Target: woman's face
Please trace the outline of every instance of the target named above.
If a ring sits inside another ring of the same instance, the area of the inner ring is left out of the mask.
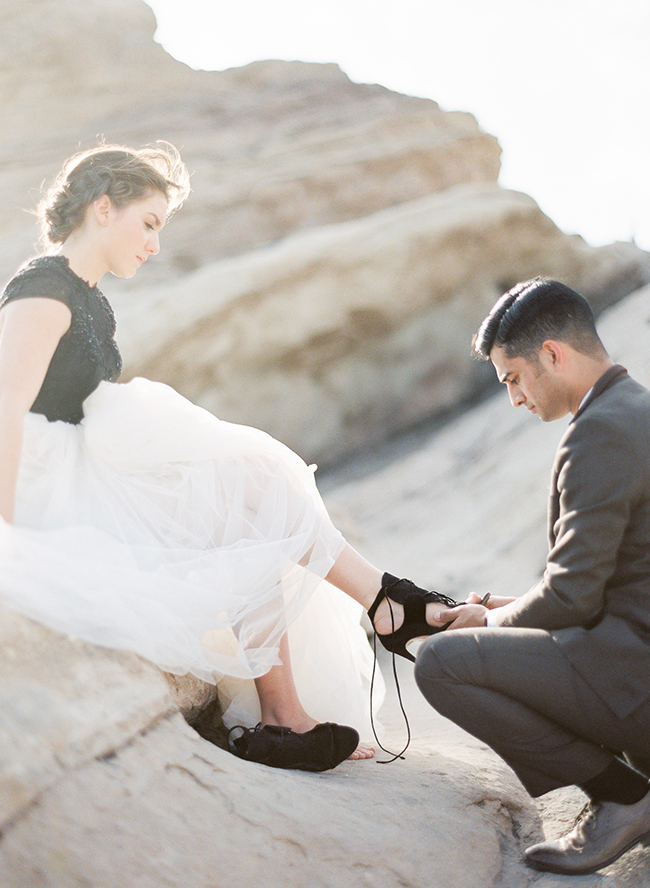
[[[132,202],[120,208],[115,207],[110,201],[105,216],[103,247],[107,270],[119,277],[131,278],[150,255],[158,254],[160,248],[159,233],[165,223],[168,205],[165,195],[158,191],[153,191],[147,197]]]

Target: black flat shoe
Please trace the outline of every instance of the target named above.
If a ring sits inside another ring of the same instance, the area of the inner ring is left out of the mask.
[[[350,756],[359,745],[359,735],[355,729],[333,723],[320,723],[308,732],[298,733],[287,727],[269,725],[262,727],[260,723],[255,728],[233,727],[228,734],[228,744],[231,752],[240,758],[278,768],[319,772],[334,768]],[[234,732],[241,732],[234,736]]]
[[[376,636],[387,650],[415,663],[415,657],[406,649],[406,643],[415,638],[431,635],[446,629],[448,624],[442,627],[432,626],[426,622],[426,604],[430,602],[439,602],[451,607],[457,606],[457,602],[441,593],[423,590],[408,579],[399,579],[385,572],[382,578],[382,587],[368,611],[368,615],[374,627],[374,617],[380,603],[386,598],[404,606],[404,621],[398,629],[388,634],[380,634],[375,631]]]

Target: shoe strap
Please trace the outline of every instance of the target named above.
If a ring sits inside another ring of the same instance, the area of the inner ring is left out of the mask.
[[[410,726],[406,712],[403,703],[396,665],[396,656],[394,652],[391,652],[392,664],[392,668],[399,705],[404,719],[407,733],[407,740],[401,752],[395,753],[383,746],[377,735],[374,718],[373,701],[375,677],[377,669],[377,633],[373,631],[373,664],[370,687],[370,718],[371,726],[375,740],[380,749],[392,757],[386,760],[376,760],[378,764],[389,764],[399,759],[404,759],[404,754],[407,750],[411,741],[411,735]],[[392,630],[394,633],[395,629],[393,620]],[[393,617],[393,613],[391,608],[391,620]]]

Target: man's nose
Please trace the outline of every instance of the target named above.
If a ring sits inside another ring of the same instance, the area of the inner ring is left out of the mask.
[[[522,392],[519,389],[512,387],[509,392],[510,399],[512,406],[516,407],[520,406],[524,404],[526,399]]]

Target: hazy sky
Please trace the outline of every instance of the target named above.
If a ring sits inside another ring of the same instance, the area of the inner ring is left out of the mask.
[[[650,250],[650,177],[648,155],[650,138],[650,0],[544,0],[544,4],[520,0],[398,0],[330,0],[318,3],[300,0],[149,0],[159,22],[156,38],[175,57],[196,68],[219,70],[269,58],[338,63],[353,81],[379,83],[396,91],[435,99],[444,109],[472,111],[483,128],[497,136],[504,151],[501,185],[529,193],[564,231],[579,233],[594,245],[634,237],[639,245]]]

